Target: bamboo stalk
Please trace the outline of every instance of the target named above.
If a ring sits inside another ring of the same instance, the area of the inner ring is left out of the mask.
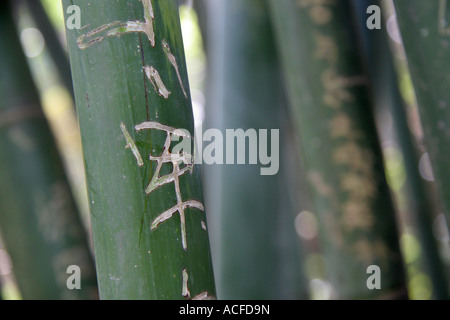
[[[208,2],[207,12],[212,15],[207,17],[208,25],[207,34],[209,74],[207,92],[206,119],[205,128],[218,128],[224,133],[229,129],[257,130],[268,129],[269,147],[272,136],[271,129],[280,129],[279,171],[272,175],[260,175],[260,165],[244,164],[217,165],[205,168],[207,185],[208,205],[215,221],[215,249],[214,253],[219,297],[225,299],[292,299],[305,298],[307,289],[302,274],[299,249],[294,227],[294,215],[299,212],[298,204],[291,197],[297,176],[295,165],[288,164],[291,155],[287,139],[288,123],[285,108],[285,99],[277,56],[266,3],[260,0],[222,0]],[[246,153],[250,148],[247,141]],[[265,139],[259,134],[258,139]]]
[[[320,221],[320,236],[325,258],[328,264],[328,278],[333,288],[332,298],[345,299],[368,298],[402,298],[406,295],[402,261],[397,236],[395,213],[385,179],[381,152],[372,114],[370,95],[367,89],[369,81],[362,69],[354,31],[351,21],[349,1],[326,1],[320,2],[287,0],[277,1],[270,1],[280,54],[282,59],[291,107],[291,114],[295,121],[314,210]],[[369,290],[367,268],[372,265],[380,266],[382,286],[380,290]]]
[[[389,50],[388,35],[385,26],[380,30],[370,30],[366,28],[366,7],[374,4],[381,8],[381,1],[367,0],[354,3],[356,11],[360,18],[360,25],[361,35],[367,45],[365,52],[366,60],[366,66],[371,76],[372,90],[377,112],[388,112],[392,116],[393,130],[391,138],[395,139],[404,160],[406,175],[402,188],[395,193],[398,210],[404,210],[408,221],[413,221],[413,225],[417,230],[423,255],[423,265],[433,284],[432,295],[433,299],[447,299],[448,297],[445,275],[442,262],[438,251],[437,242],[433,235],[432,218],[436,208],[426,189],[426,183],[419,174],[419,154],[407,121],[406,106],[401,96],[392,55]],[[384,17],[381,21],[387,21]],[[401,201],[404,196],[406,200]]]
[[[69,5],[78,5],[86,28],[67,30],[67,35],[85,163],[100,294],[101,299],[190,299],[215,297],[215,292],[200,178],[198,168],[189,163],[190,155],[170,154],[174,145],[175,129],[186,129],[193,137],[193,118],[176,0],[165,1],[131,0],[116,2],[63,0],[65,13]]]
[[[394,2],[398,23],[400,29],[417,100],[425,137],[426,148],[429,155],[440,197],[442,209],[446,215],[448,224],[450,221],[450,186],[448,168],[448,159],[444,151],[450,144],[450,136],[447,132],[450,115],[448,108],[450,101],[450,92],[448,88],[450,81],[450,74],[448,70],[450,66],[449,37],[450,33],[449,20],[450,5],[447,0],[423,1],[414,0],[410,1],[398,0]]]

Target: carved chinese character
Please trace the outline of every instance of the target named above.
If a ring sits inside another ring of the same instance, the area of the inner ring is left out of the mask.
[[[136,131],[149,130],[153,129],[163,131],[167,134],[161,155],[157,156],[149,155],[149,159],[157,163],[155,171],[148,186],[145,190],[146,195],[150,195],[153,191],[162,186],[170,183],[174,183],[177,204],[162,213],[153,220],[151,227],[152,231],[156,229],[159,225],[173,216],[177,211],[180,216],[182,245],[184,250],[187,250],[187,243],[185,217],[185,209],[189,207],[198,209],[204,212],[204,207],[202,203],[196,200],[191,200],[183,201],[180,188],[179,177],[188,172],[192,172],[193,166],[193,158],[191,154],[185,152],[177,153],[171,153],[170,148],[173,136],[185,138],[190,138],[189,134],[182,130],[177,129],[155,122],[148,121],[135,126]],[[127,145],[132,151],[140,166],[142,158],[135,144],[128,133],[123,123],[121,123],[121,128],[127,141]],[[172,172],[166,175],[160,176],[162,166],[167,163],[171,163],[173,167]]]

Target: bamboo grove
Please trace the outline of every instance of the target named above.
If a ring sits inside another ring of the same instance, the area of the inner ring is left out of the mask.
[[[0,261],[0,297],[7,299],[201,300],[416,299],[449,299],[450,273],[450,191],[448,161],[450,115],[448,111],[450,78],[450,2],[446,0],[227,0],[123,0],[113,1],[71,0],[51,1],[9,0],[0,3]],[[62,138],[66,119],[54,120],[62,102],[60,90],[75,108],[69,110],[82,146],[73,161],[69,141]],[[85,188],[72,181],[80,176],[85,176]],[[55,82],[59,90],[47,90]]]

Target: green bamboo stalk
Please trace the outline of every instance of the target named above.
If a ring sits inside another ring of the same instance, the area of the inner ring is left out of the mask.
[[[280,129],[280,170],[276,175],[260,176],[260,165],[242,164],[218,165],[206,168],[208,206],[214,219],[218,237],[215,242],[214,250],[218,292],[220,299],[292,299],[305,298],[306,292],[299,261],[299,249],[294,227],[294,215],[299,212],[298,204],[291,197],[297,169],[286,162],[290,152],[287,140],[287,115],[283,116],[285,104],[280,72],[266,3],[262,0],[223,0],[208,2],[208,30],[209,76],[207,92],[206,127],[219,128],[224,133],[229,129],[269,129],[267,139],[271,139],[270,129]]]
[[[383,161],[375,128],[367,86],[368,80],[362,69],[354,32],[352,28],[349,3],[345,1],[328,1],[320,3],[310,1],[274,0],[270,2],[287,84],[293,118],[296,124],[312,201],[320,222],[320,235],[325,257],[328,263],[328,277],[333,287],[333,298],[344,299],[367,298],[405,298],[405,286],[402,262],[397,237],[395,215],[383,169]],[[369,290],[366,282],[369,276],[366,272],[370,265],[380,266],[382,286],[380,290]]]
[[[410,1],[398,0],[394,2],[398,23],[401,33],[415,92],[418,102],[422,125],[424,129],[426,146],[429,156],[440,195],[442,206],[448,221],[450,221],[450,174],[448,170],[448,158],[445,151],[450,145],[449,125],[450,117],[449,107],[450,101],[450,91],[448,87],[450,83],[450,75],[449,71],[450,63],[449,39],[450,33],[450,4],[447,0],[421,1],[414,0]]]
[[[380,0],[366,0],[353,3],[357,8],[360,19],[360,25],[361,34],[367,44],[366,53],[366,65],[371,75],[374,101],[378,112],[386,111],[392,115],[393,131],[393,137],[398,143],[398,147],[404,160],[406,174],[402,189],[398,190],[406,199],[403,209],[407,212],[408,219],[412,219],[415,228],[417,228],[423,255],[423,263],[425,271],[429,276],[433,285],[432,295],[433,299],[447,299],[448,295],[445,275],[442,262],[438,251],[437,242],[433,235],[432,218],[433,214],[436,210],[435,206],[426,189],[426,183],[419,174],[419,154],[407,122],[406,106],[401,96],[392,55],[389,49],[388,36],[386,28],[379,30],[370,30],[366,28],[366,8],[370,5],[382,6]],[[398,207],[402,206],[401,199],[397,199]]]
[[[3,1],[0,6],[0,96],[0,226],[5,246],[10,254],[19,289],[24,299],[90,299],[97,297],[95,270],[87,242],[87,238],[75,205],[52,134],[39,105],[39,98],[23,53],[7,1]],[[81,270],[81,290],[70,290],[66,285],[68,277],[67,268],[72,265],[78,265]]]
[[[198,168],[189,163],[191,156],[184,154],[169,156],[175,143],[173,129],[183,128],[193,135],[193,119],[177,4],[176,0],[163,1],[133,0],[114,2],[78,0],[63,0],[64,13],[71,4],[79,6],[83,24],[89,27],[79,30],[67,30],[67,35],[84,156],[100,295],[101,299],[202,299],[214,297],[215,293],[207,230]],[[71,16],[66,14],[66,22]]]

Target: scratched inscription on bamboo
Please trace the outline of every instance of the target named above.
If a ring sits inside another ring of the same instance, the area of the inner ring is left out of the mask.
[[[135,131],[154,130],[167,133],[161,154],[157,155],[149,154],[148,159],[156,162],[156,169],[145,191],[146,196],[151,196],[152,192],[161,187],[173,183],[176,197],[176,204],[158,215],[152,222],[150,229],[154,231],[163,223],[178,213],[180,218],[182,249],[188,251],[185,213],[187,208],[196,209],[203,212],[204,208],[203,204],[195,199],[183,200],[181,190],[180,177],[188,173],[192,173],[194,165],[193,156],[185,152],[171,153],[170,149],[174,136],[191,139],[186,130],[178,129],[153,121],[146,121],[134,126]],[[84,50],[110,37],[119,37],[124,34],[140,32],[146,34],[151,46],[155,49],[155,36],[154,25],[155,15],[152,4],[152,0],[139,0],[143,3],[144,15],[144,21],[114,21],[103,25],[78,37],[77,42],[79,49]],[[143,66],[142,71],[151,83],[156,93],[164,99],[168,99],[172,92],[168,88],[155,66]],[[124,122],[120,122],[120,129],[126,141],[125,148],[130,149],[137,162],[138,167],[144,167],[144,159]],[[185,87],[182,81],[177,61],[166,39],[162,39],[161,48],[166,58],[175,71],[184,97],[188,98]],[[216,299],[205,290],[191,298],[191,293],[188,287],[189,276],[187,268],[182,268],[182,286],[181,295],[187,299],[198,300]],[[172,172],[162,176],[161,171],[164,165],[172,165]],[[201,220],[201,227],[206,231],[206,224]]]
[[[181,236],[183,249],[186,250],[188,249],[186,232],[185,209],[189,207],[204,211],[204,207],[202,203],[196,200],[183,201],[181,193],[179,177],[193,170],[193,155],[186,153],[171,153],[170,150],[173,135],[186,138],[191,138],[184,130],[180,130],[155,122],[147,121],[135,126],[137,132],[144,130],[158,130],[166,133],[166,139],[164,144],[162,153],[158,156],[149,155],[149,159],[156,162],[156,168],[149,184],[145,190],[145,194],[149,195],[158,188],[170,183],[174,183],[177,204],[165,211],[155,218],[151,225],[151,231],[157,229],[159,225],[173,216],[177,212],[179,213],[181,226]],[[163,164],[171,163],[173,168],[171,173],[161,176],[160,174]]]
[[[78,37],[77,42],[77,46],[83,50],[101,42],[110,37],[119,37],[128,33],[145,33],[152,47],[156,46],[154,24],[155,16],[151,0],[140,0],[142,2],[144,13],[144,21],[127,21],[125,22],[116,20],[103,25],[92,30]],[[167,88],[155,66],[145,66],[143,71],[151,83],[157,94],[167,99],[171,93]],[[166,57],[166,58],[173,67],[175,71],[182,91],[186,99],[188,96],[180,74],[178,64],[176,58],[172,52],[169,43],[164,38],[161,42],[161,47]]]

